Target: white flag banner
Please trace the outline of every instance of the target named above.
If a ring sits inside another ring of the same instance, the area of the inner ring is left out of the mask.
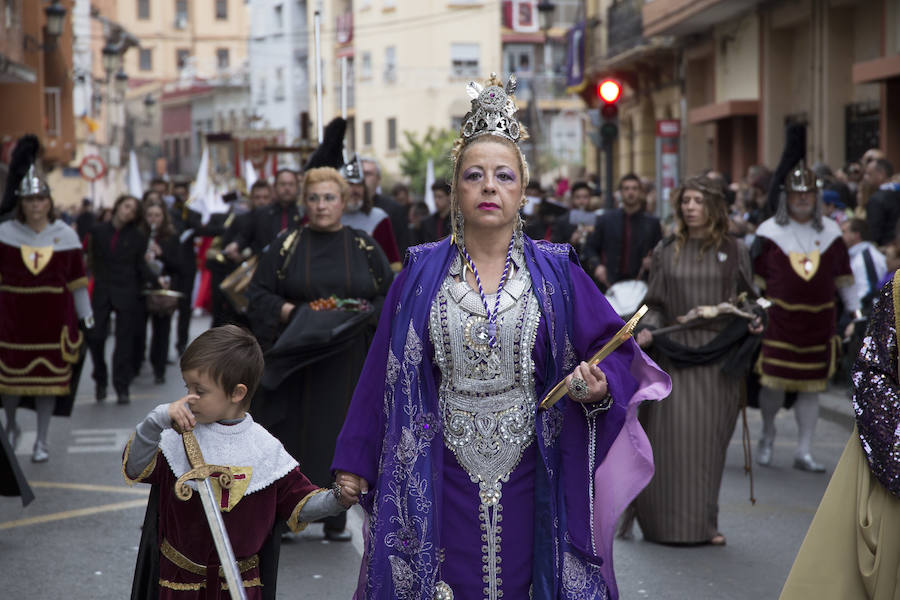
[[[436,213],[436,208],[432,186],[435,182],[434,167],[433,159],[428,159],[427,163],[424,195],[424,201],[431,213]]]
[[[252,163],[250,160],[244,160],[244,177],[246,185],[247,194],[249,195],[252,187],[258,180],[258,176]]]
[[[143,187],[136,153],[132,149],[129,156],[128,178],[127,183],[129,194],[140,200],[143,194]]]

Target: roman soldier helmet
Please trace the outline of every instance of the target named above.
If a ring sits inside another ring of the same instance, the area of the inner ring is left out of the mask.
[[[784,192],[803,192],[818,191],[819,186],[816,175],[812,170],[807,167],[802,159],[793,167],[784,179]]]
[[[355,155],[341,166],[340,172],[347,182],[353,184],[360,184],[364,182],[364,174],[361,160],[358,155]]]
[[[38,138],[32,134],[27,134],[18,140],[13,150],[9,167],[3,199],[0,205],[0,216],[14,210],[20,198],[35,196],[50,196],[50,190],[39,164],[39,158],[41,147]]]

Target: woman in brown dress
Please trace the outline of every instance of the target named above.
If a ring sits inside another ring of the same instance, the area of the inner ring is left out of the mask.
[[[678,544],[707,543],[724,546],[725,538],[718,530],[718,495],[728,446],[741,403],[742,375],[748,371],[754,336],[764,330],[759,316],[751,322],[737,318],[726,324],[719,320],[655,338],[651,329],[676,323],[676,318],[701,305],[714,305],[734,299],[743,292],[752,293],[752,271],[748,249],[739,241],[729,236],[727,208],[721,186],[703,176],[688,179],[674,197],[676,232],[662,241],[653,252],[646,303],[652,308],[642,323],[646,328],[637,333],[637,343],[642,347],[655,349],[660,364],[672,378],[672,395],[664,401],[642,405],[639,416],[652,444],[656,469],[654,478],[635,502],[636,517],[647,541]]]

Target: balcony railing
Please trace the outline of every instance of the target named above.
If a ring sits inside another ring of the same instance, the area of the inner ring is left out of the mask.
[[[527,75],[517,74],[518,86],[516,93],[517,98],[529,101],[535,99],[539,101],[563,99],[571,97],[566,91],[567,85],[565,76],[554,74]]]
[[[643,0],[623,0],[609,5],[607,13],[607,57],[611,58],[618,55],[639,45],[645,41],[643,34],[643,21],[642,12]]]

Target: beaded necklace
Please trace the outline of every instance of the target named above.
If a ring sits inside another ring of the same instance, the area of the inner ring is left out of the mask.
[[[495,348],[497,341],[497,320],[499,312],[499,308],[501,292],[504,286],[510,270],[511,259],[515,238],[514,234],[510,241],[506,257],[504,270],[499,284],[497,289],[493,312],[490,310],[476,266],[467,251],[463,244],[462,251],[469,267],[472,271],[476,281],[481,299],[485,309],[487,317],[487,327],[489,338],[489,348]],[[463,281],[465,277],[465,272],[463,269]]]

